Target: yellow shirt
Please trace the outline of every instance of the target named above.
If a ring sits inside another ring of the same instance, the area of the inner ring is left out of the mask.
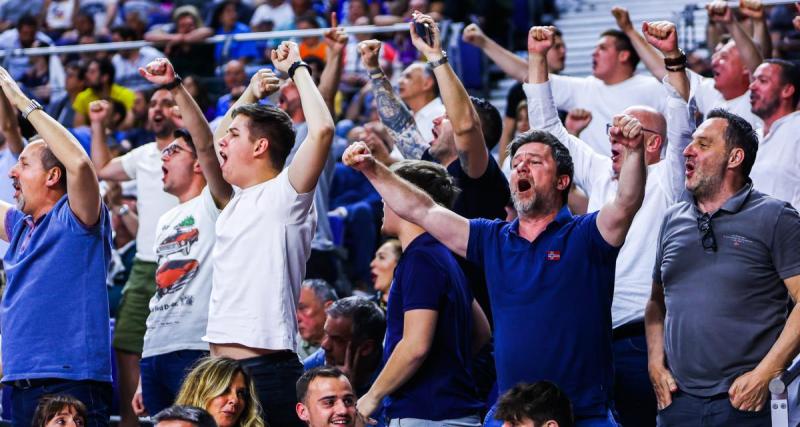
[[[135,93],[131,90],[125,87],[116,84],[112,84],[110,95],[111,100],[122,103],[127,111],[132,109],[135,99]],[[91,88],[88,88],[78,94],[73,104],[74,109],[78,114],[88,115],[89,105],[91,102],[100,99]]]

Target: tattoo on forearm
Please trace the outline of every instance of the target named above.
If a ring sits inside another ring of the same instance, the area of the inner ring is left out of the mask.
[[[382,122],[389,130],[403,156],[408,159],[420,159],[429,144],[424,140],[417,127],[412,114],[401,100],[394,93],[388,79],[383,78],[373,80],[373,89],[379,116]]]

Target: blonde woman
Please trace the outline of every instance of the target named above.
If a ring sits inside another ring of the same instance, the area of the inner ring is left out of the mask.
[[[187,376],[175,401],[175,405],[189,405],[204,408],[212,415],[219,427],[266,427],[259,414],[260,406],[252,379],[243,369],[238,361],[228,358],[214,358],[210,357],[200,360],[193,370]]]

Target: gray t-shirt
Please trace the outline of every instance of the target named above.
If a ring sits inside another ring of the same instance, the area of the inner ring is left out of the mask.
[[[669,208],[661,227],[654,271],[654,281],[663,284],[666,306],[665,335],[665,350],[667,363],[681,390],[700,396],[710,396],[726,392],[737,377],[755,367],[775,343],[787,319],[788,294],[783,280],[800,274],[800,216],[789,204],[752,189],[750,182],[711,215],[711,225],[718,250],[704,249],[697,220],[703,215],[693,203],[681,202]],[[711,247],[708,239],[705,247]]]

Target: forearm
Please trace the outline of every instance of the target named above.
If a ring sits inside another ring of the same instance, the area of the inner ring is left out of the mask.
[[[36,110],[28,116],[28,119],[38,133],[45,141],[55,157],[62,163],[68,173],[77,174],[82,174],[86,169],[87,165],[91,167],[92,161],[75,137],[64,127],[57,121],[41,110]]]
[[[667,175],[665,188],[669,188],[669,192],[673,201],[677,200],[685,189],[684,177],[685,173],[685,159],[682,153],[691,141],[695,129],[694,114],[696,107],[693,100],[690,105],[675,93],[670,93],[667,104],[667,124],[666,159],[666,168],[663,169]],[[666,88],[670,92],[673,90]]]
[[[188,92],[183,85],[178,85],[172,92],[181,114],[184,123],[191,135],[195,146],[198,151],[202,151],[213,150],[213,135],[209,125],[201,109],[194,99]]]
[[[318,142],[330,144],[334,128],[334,124],[331,113],[316,86],[308,70],[303,67],[299,67],[295,72],[293,80],[298,89],[299,94],[303,111],[307,122],[309,139],[313,139]]]
[[[682,71],[666,72],[667,80],[671,86],[675,89],[677,93],[684,101],[688,101],[690,97],[691,93],[691,84],[689,78],[687,74],[688,70],[680,70]]]
[[[746,68],[751,74],[755,72],[755,69],[762,63],[763,58],[759,49],[754,42],[752,38],[748,35],[736,20],[726,27],[734,40],[743,62]]]
[[[403,339],[401,339],[393,350],[391,355],[373,384],[368,393],[375,401],[380,402],[383,398],[392,393],[412,378],[422,365],[427,355],[419,352]]]
[[[660,81],[667,73],[661,53],[656,48],[649,44],[641,34],[633,28],[625,32],[625,33],[630,39],[635,51],[652,75]]]
[[[93,163],[98,170],[102,169],[111,161],[112,157],[106,142],[106,134],[104,125],[99,122],[93,122],[91,125],[91,159]]]
[[[796,304],[792,310],[780,335],[768,353],[755,368],[767,373],[774,377],[787,368],[797,354],[800,349],[800,310]]]
[[[251,86],[248,86],[237,100],[230,107],[218,124],[214,133],[213,138],[215,146],[215,150],[218,151],[219,147],[217,146],[218,142],[224,137],[232,121],[232,114],[235,109],[240,106],[257,102],[259,101],[254,94]]]
[[[385,165],[377,163],[373,169],[365,171],[365,175],[370,182],[383,199],[386,205],[401,217],[413,223],[420,225],[427,211],[435,206],[435,203],[430,196],[421,190],[402,179],[388,169]]]
[[[0,89],[0,128],[5,136],[7,145],[13,153],[18,154],[22,151],[23,148],[22,137],[17,118],[17,112],[3,92]]]
[[[331,115],[335,115],[334,101],[340,82],[342,74],[342,59],[341,52],[334,52],[333,49],[328,49],[327,59],[326,64],[320,77],[319,91],[329,110]]]
[[[519,57],[487,37],[482,48],[485,54],[504,72],[512,78],[519,81],[524,81],[526,77],[526,63],[524,59]]]
[[[372,86],[378,112],[381,122],[390,130],[398,148],[406,159],[421,159],[429,144],[425,141],[417,128],[413,115],[402,101],[394,92],[387,77],[383,76],[372,80]]]
[[[645,326],[648,356],[648,364],[660,367],[665,367],[664,338],[664,322],[666,309],[665,308],[663,299],[652,298],[646,303],[645,316]]]
[[[183,41],[190,43],[195,43],[200,42],[213,35],[211,28],[206,27],[202,27],[194,30],[187,34],[183,37]]]
[[[503,117],[503,131],[500,140],[498,144],[499,148],[498,149],[498,164],[502,166],[508,154],[507,151],[510,144],[514,136],[515,132],[516,120],[508,117]]]
[[[617,208],[624,213],[629,222],[632,221],[633,217],[640,207],[643,201],[647,173],[646,168],[644,152],[644,147],[636,149],[626,149],[625,159],[622,165],[619,176],[617,193],[613,202]]]
[[[762,18],[762,19],[753,19],[753,38],[754,42],[760,49],[763,58],[768,58],[772,56],[772,39],[770,35],[766,20]]]

